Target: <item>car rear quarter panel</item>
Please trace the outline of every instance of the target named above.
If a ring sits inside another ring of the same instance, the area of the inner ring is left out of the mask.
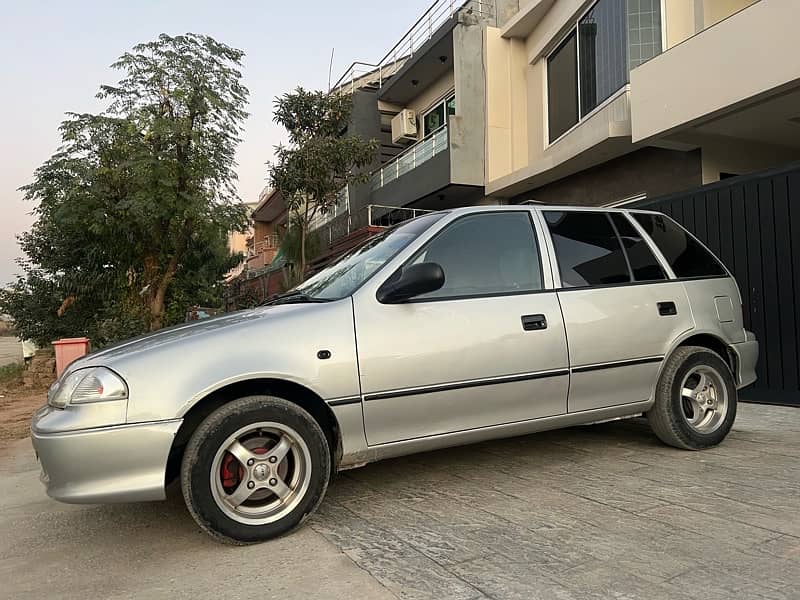
[[[730,277],[715,278],[692,280],[684,280],[683,282],[695,322],[695,333],[707,333],[715,335],[730,344],[743,342],[745,338],[740,294],[735,280]]]

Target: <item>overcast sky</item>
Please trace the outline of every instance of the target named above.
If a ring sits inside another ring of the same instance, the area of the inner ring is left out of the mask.
[[[250,90],[250,116],[238,155],[239,193],[244,201],[255,201],[266,180],[265,162],[271,159],[273,146],[281,140],[281,130],[272,123],[272,98],[299,85],[319,89],[327,88],[330,53],[334,47],[333,76],[334,82],[355,59],[374,63],[384,55],[424,11],[433,0],[337,0],[333,1],[311,0],[280,1],[272,0],[140,0],[133,2],[88,1],[0,0],[0,163],[0,285],[11,281],[18,270],[13,260],[20,254],[14,235],[30,227],[32,205],[23,202],[17,188],[29,182],[34,170],[53,153],[59,142],[57,129],[66,112],[95,112],[104,108],[94,97],[101,83],[115,83],[119,76],[107,66],[136,43],[152,40],[159,34],[202,33],[245,51],[243,81]]]

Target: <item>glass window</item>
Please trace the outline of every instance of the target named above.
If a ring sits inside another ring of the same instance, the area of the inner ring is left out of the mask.
[[[547,65],[548,105],[548,117],[549,139],[551,143],[578,122],[578,114],[577,49],[575,33],[573,31],[549,57]]]
[[[628,45],[629,71],[662,52],[661,13],[661,0],[627,0],[628,32]]]
[[[577,287],[631,282],[631,277],[622,247],[606,213],[593,212],[545,211],[544,216],[551,234],[563,287]]]
[[[579,39],[580,103],[581,117],[588,113],[626,84],[628,77],[626,39],[625,27],[626,23],[626,0],[599,0],[578,23]]]
[[[423,135],[426,136],[432,133],[447,123],[447,117],[451,115],[455,114],[455,96],[451,96],[446,100],[442,101],[437,105],[428,111],[423,117]]]
[[[685,230],[666,216],[657,214],[633,213],[634,218],[640,223],[669,263],[677,277],[704,277],[725,275],[726,271],[718,260],[693,237]]]
[[[565,39],[548,58],[548,102],[549,138],[551,143],[629,82],[629,71],[662,51],[661,0],[599,0],[582,16]]]
[[[434,262],[442,266],[445,276],[444,286],[440,290],[418,297],[427,298],[459,297],[533,291],[543,289],[539,254],[529,214],[525,212],[507,212],[471,215],[457,220],[451,224],[412,259],[411,263]]]
[[[666,274],[646,242],[636,229],[625,216],[619,213],[609,213],[619,235],[628,258],[635,281],[654,281],[667,279]]]

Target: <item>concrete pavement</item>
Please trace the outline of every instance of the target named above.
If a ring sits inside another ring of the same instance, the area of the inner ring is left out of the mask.
[[[199,532],[175,494],[165,503],[107,506],[66,506],[47,499],[39,484],[28,440],[19,442],[0,458],[0,598],[39,598],[47,594],[61,598],[315,598],[462,598],[587,599],[800,599],[800,410],[742,404],[734,430],[721,447],[695,454],[661,446],[641,418],[475,445],[382,462],[338,476],[320,510],[302,530],[279,540],[244,548],[221,547]]]

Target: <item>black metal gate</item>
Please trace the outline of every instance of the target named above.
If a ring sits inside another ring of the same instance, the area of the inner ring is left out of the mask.
[[[737,279],[742,295],[745,327],[755,333],[760,344],[760,359],[757,367],[758,381],[741,395],[751,401],[800,405],[800,267],[800,163],[782,168],[733,178],[692,190],[637,203],[636,207],[662,211],[669,215],[692,232],[720,257]]]

